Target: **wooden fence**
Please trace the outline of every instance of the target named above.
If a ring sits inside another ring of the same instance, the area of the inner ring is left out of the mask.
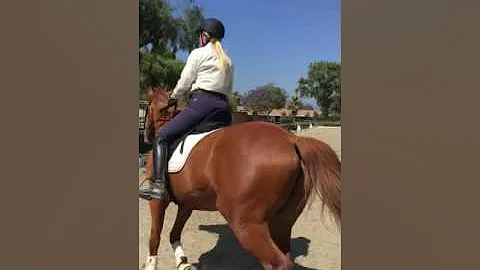
[[[255,117],[247,114],[246,113],[234,112],[232,116],[233,120],[233,124],[236,124],[244,122],[255,121],[264,121],[273,123],[291,131],[299,131],[311,128],[318,125],[318,123],[312,120],[296,121],[297,122],[288,123],[272,122],[265,118],[260,116]],[[139,131],[142,132],[145,126],[145,117],[144,112],[139,114]]]

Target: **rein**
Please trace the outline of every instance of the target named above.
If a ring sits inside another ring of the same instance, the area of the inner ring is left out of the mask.
[[[170,103],[170,102],[164,107],[159,110],[160,115],[161,114],[166,111],[168,111],[169,108],[174,107],[174,112],[178,111],[177,110],[177,107],[178,103],[175,99],[175,102]],[[155,123],[159,122],[157,121],[162,121],[166,122],[171,120],[174,117],[171,117],[168,113],[166,119],[164,118],[160,118],[155,121],[152,123],[151,123],[155,129]],[[144,128],[146,128],[146,124],[147,120],[150,110],[151,105],[151,101],[150,101],[147,106],[145,114],[145,121]]]

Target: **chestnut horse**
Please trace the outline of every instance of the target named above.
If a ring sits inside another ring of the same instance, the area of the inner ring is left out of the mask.
[[[259,260],[265,269],[276,270],[293,270],[293,263],[290,257],[290,245],[292,228],[313,193],[317,194],[333,216],[339,229],[341,225],[340,176],[341,163],[334,150],[324,142],[311,138],[297,136],[271,123],[251,121],[224,127],[206,136],[193,148],[183,169],[177,173],[169,173],[169,189],[172,199],[148,201],[152,220],[146,269],[156,269],[156,259],[166,208],[172,201],[178,205],[178,211],[170,236],[170,243],[173,247],[178,270],[193,269],[188,263],[180,242],[182,231],[193,210],[220,212],[243,248]],[[151,141],[165,122],[165,115],[172,116],[168,110],[168,90],[155,88],[148,91],[149,104],[145,128],[146,137]],[[152,161],[150,152],[146,167],[146,181],[151,177]]]

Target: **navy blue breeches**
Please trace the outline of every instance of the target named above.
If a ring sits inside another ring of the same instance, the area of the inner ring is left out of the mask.
[[[215,119],[211,119],[216,122],[221,122],[229,125],[232,121],[231,108],[230,110],[228,99],[222,94],[199,90],[198,90],[193,92],[186,107],[169,122],[162,127],[158,135],[160,137],[164,139],[169,143],[171,143],[200,123],[208,116],[215,112]]]

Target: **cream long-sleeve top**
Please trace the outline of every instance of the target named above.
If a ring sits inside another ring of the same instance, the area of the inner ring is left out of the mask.
[[[230,58],[225,54],[225,58],[227,62],[226,68],[222,68],[219,58],[217,58],[213,43],[209,43],[203,47],[194,49],[189,55],[180,77],[172,94],[175,99],[187,91],[193,91],[199,89],[223,93],[228,96],[231,94],[233,85],[233,67]]]

